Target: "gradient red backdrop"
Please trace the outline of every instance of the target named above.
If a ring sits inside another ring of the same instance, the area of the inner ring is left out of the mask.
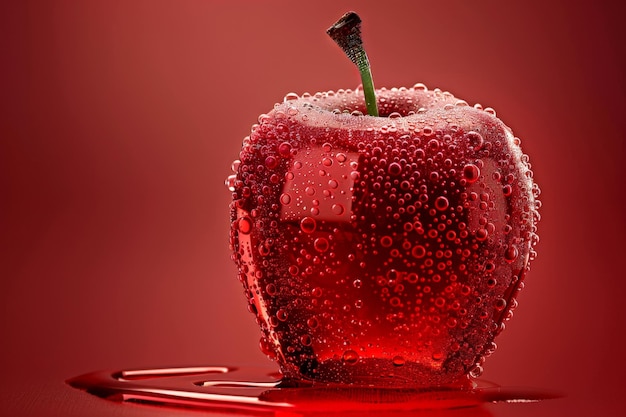
[[[377,86],[410,86],[417,82],[447,90],[469,102],[492,106],[521,139],[543,193],[538,254],[513,320],[498,341],[499,349],[486,363],[484,377],[502,384],[551,388],[567,392],[568,398],[531,405],[497,405],[489,410],[495,415],[607,415],[620,412],[623,386],[626,276],[622,264],[626,243],[623,118],[626,110],[624,26],[618,5],[536,1],[357,2],[344,0],[307,2],[145,1],[4,1],[0,6],[0,399],[0,415],[121,415],[120,404],[107,403],[65,386],[64,379],[93,370],[183,365],[268,363],[257,347],[259,335],[238,283],[227,247],[229,193],[222,184],[251,125],[287,93],[356,87],[359,74],[323,31],[346,10],[357,9],[364,21],[364,36]],[[141,408],[128,415],[148,415]]]

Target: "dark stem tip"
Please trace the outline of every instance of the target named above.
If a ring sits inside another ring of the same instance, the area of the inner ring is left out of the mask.
[[[357,64],[356,57],[357,53],[355,52],[362,48],[361,25],[361,19],[355,12],[351,11],[346,13],[335,23],[327,30],[327,33],[334,41],[355,64]]]

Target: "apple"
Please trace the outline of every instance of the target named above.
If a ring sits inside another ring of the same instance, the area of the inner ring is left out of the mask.
[[[463,386],[480,373],[484,359],[496,349],[494,338],[503,330],[517,303],[516,298],[536,252],[539,189],[534,182],[528,157],[521,152],[520,141],[491,109],[468,105],[451,94],[417,84],[410,88],[375,89],[378,116],[369,115],[362,88],[301,95],[289,94],[256,123],[245,139],[229,183],[232,193],[230,246],[249,305],[262,331],[261,349],[278,363],[286,381],[297,383],[332,383],[387,386]]]

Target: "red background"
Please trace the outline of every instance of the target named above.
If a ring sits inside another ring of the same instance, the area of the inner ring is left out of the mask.
[[[521,139],[542,190],[539,257],[533,265],[513,320],[498,341],[499,349],[486,363],[484,378],[507,384],[559,389],[569,397],[532,405],[497,405],[490,409],[494,415],[607,415],[620,409],[624,372],[624,297],[626,282],[622,266],[626,232],[624,171],[625,139],[621,124],[626,109],[624,26],[617,6],[559,1],[331,2],[122,1],[4,1],[0,6],[0,295],[0,413],[4,415],[131,415],[123,405],[105,402],[64,386],[65,379],[91,370],[214,364],[266,364],[258,348],[258,334],[238,283],[227,247],[229,193],[222,184],[251,125],[287,92],[313,92],[357,86],[358,73],[323,31],[346,10],[357,9],[364,21],[364,35],[377,87],[410,86],[417,82],[447,90],[469,102],[492,106]],[[144,415],[140,406],[133,415]]]

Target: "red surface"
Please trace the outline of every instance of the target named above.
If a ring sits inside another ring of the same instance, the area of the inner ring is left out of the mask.
[[[535,405],[494,406],[493,415],[582,415],[618,413],[624,371],[623,252],[626,229],[623,174],[624,136],[619,126],[625,110],[624,26],[618,6],[584,5],[561,1],[506,4],[497,1],[438,3],[368,2],[274,2],[262,5],[251,2],[55,1],[2,2],[0,10],[0,277],[3,287],[0,293],[0,412],[11,415],[131,415],[149,414],[139,406],[126,410],[65,386],[62,380],[91,370],[234,363],[267,363],[257,346],[259,335],[245,304],[227,248],[229,194],[222,183],[251,124],[286,93],[355,87],[358,73],[323,31],[347,9],[357,8],[364,21],[364,35],[377,87],[423,84],[448,90],[471,103],[494,107],[520,138],[544,194],[538,253],[513,320],[498,341],[499,349],[486,363],[484,377],[505,385],[539,386],[567,391],[568,398]]]

